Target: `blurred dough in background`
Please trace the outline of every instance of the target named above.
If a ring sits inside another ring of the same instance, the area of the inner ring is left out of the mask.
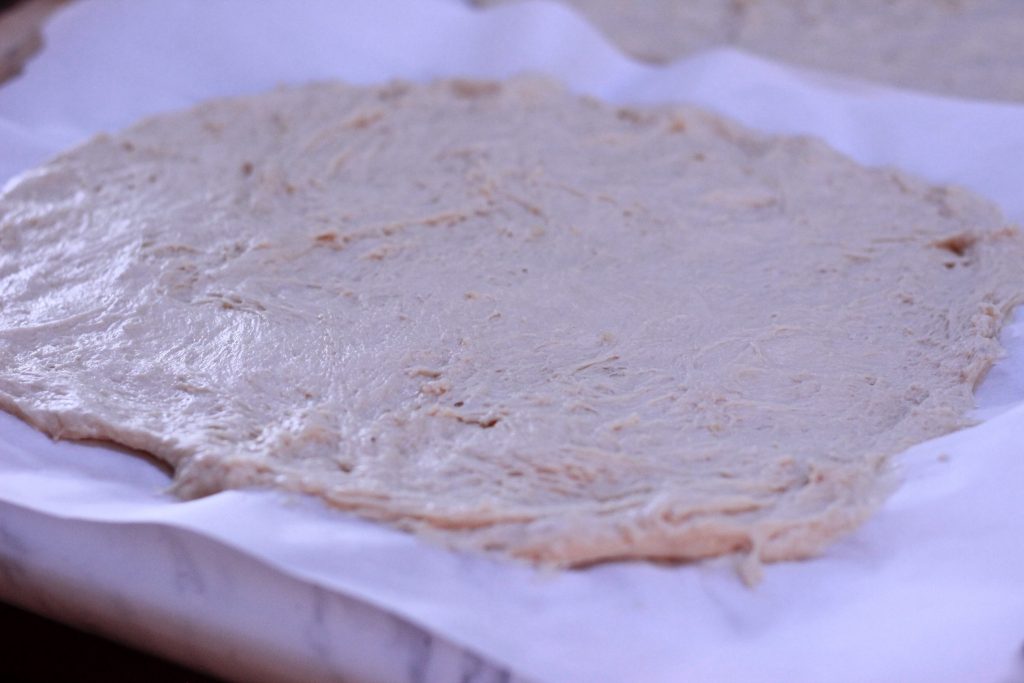
[[[728,45],[774,59],[899,86],[959,97],[1024,101],[1024,0],[866,0],[859,3],[839,0],[560,0],[581,12],[619,46],[636,57],[653,62],[667,62],[706,49]],[[490,6],[522,0],[470,0],[480,6]]]

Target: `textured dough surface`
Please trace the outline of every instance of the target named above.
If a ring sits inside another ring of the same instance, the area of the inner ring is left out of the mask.
[[[558,0],[580,11],[621,48],[642,59],[661,63],[721,45],[735,46],[763,56],[899,86],[964,97],[1024,101],[1024,3],[1019,0],[715,0]],[[520,0],[471,0],[481,6],[504,4]]]
[[[573,565],[614,558],[697,558],[739,551],[767,561],[808,556],[867,517],[887,490],[886,458],[913,443],[963,426],[975,383],[1000,352],[994,336],[1021,291],[1021,240],[988,203],[956,189],[929,186],[893,170],[863,168],[812,139],[761,136],[694,108],[619,109],[566,93],[547,81],[524,79],[503,84],[459,82],[362,88],[321,84],[226,100],[147,120],[115,136],[102,135],[10,183],[0,202],[0,404],[58,438],[103,438],[153,453],[174,467],[176,492],[188,498],[236,487],[271,486],[314,494],[342,508],[462,547],[496,550],[542,563]]]

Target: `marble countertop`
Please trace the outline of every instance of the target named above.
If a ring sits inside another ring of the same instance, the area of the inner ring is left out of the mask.
[[[283,574],[247,554],[193,534],[155,524],[117,525],[61,519],[0,502],[0,600],[133,646],[231,681],[343,681],[347,683],[521,683],[526,680],[383,610]]]

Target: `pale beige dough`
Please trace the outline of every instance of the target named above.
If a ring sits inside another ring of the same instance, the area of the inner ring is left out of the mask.
[[[56,437],[107,439],[153,453],[175,468],[175,490],[185,498],[254,485],[308,492],[339,507],[447,542],[562,566],[619,558],[696,558],[736,552],[769,561],[809,556],[866,518],[888,490],[888,457],[917,442],[965,425],[974,385],[1001,351],[994,340],[1006,313],[1024,291],[1021,238],[987,202],[957,189],[926,185],[895,170],[863,168],[812,139],[761,136],[694,108],[620,109],[566,93],[548,81],[525,79],[504,84],[457,82],[360,88],[327,83],[214,102],[151,119],[116,135],[102,135],[11,183],[0,200],[0,404]]]
[[[623,49],[643,59],[662,63],[717,46],[733,46],[767,57],[898,86],[963,97],[1015,101],[1024,101],[1024,2],[1017,0],[670,0],[556,0],[577,9]],[[471,0],[479,6],[513,3],[521,0]]]

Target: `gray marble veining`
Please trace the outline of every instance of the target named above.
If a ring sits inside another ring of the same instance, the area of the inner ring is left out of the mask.
[[[283,574],[245,554],[189,532],[154,524],[115,524],[63,520],[0,502],[0,599],[232,680],[259,681],[336,681],[340,683],[527,683],[523,678],[385,611]]]

